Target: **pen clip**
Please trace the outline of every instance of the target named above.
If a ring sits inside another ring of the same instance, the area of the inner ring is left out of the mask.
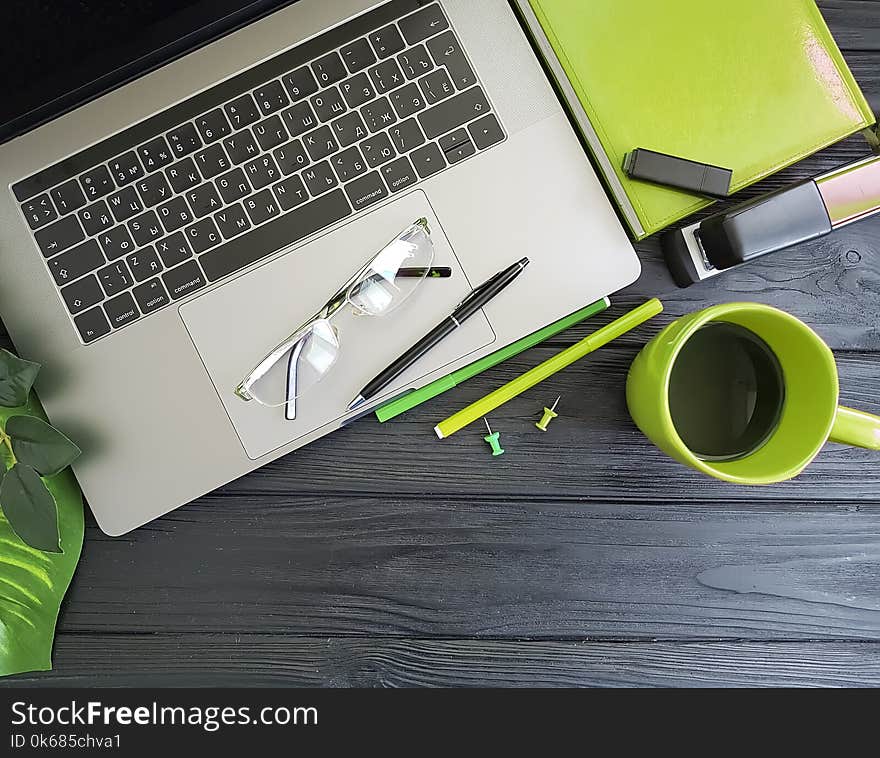
[[[454,311],[457,311],[476,297],[495,282],[504,272],[499,272],[492,276],[492,277],[476,287],[457,304]]]

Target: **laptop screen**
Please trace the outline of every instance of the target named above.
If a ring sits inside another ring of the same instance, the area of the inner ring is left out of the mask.
[[[1,0],[0,19],[3,26],[0,48],[0,142],[10,139],[95,97],[295,0],[103,0]]]

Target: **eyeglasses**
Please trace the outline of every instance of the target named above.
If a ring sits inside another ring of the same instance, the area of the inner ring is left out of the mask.
[[[255,400],[260,404],[271,407],[287,406],[287,418],[295,418],[295,400],[312,388],[329,373],[340,354],[339,330],[332,320],[349,305],[356,314],[367,316],[383,316],[398,308],[429,275],[434,256],[434,249],[427,220],[423,218],[416,221],[390,242],[347,281],[319,311],[276,347],[248,374],[234,392],[245,401]]]

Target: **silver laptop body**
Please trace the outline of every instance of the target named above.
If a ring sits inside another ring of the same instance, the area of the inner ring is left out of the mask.
[[[44,364],[37,390],[50,419],[85,449],[74,470],[102,530],[120,535],[336,429],[352,417],[344,409],[364,383],[447,314],[470,289],[525,255],[532,263],[516,282],[373,401],[372,405],[428,383],[629,284],[639,275],[639,261],[513,11],[505,0],[389,0],[302,0],[0,146],[0,313],[21,355]],[[453,267],[452,279],[427,280],[402,308],[381,319],[345,314],[340,324],[341,357],[329,376],[297,405],[297,419],[234,396],[235,386],[266,352],[318,309],[380,247],[420,217],[428,219],[436,251],[435,264]]]

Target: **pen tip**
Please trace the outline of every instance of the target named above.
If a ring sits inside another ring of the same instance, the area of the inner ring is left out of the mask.
[[[529,265],[530,261],[528,257],[523,257],[519,262],[520,266],[524,268],[525,266]]]
[[[362,406],[366,401],[364,397],[360,395],[352,401],[347,407],[347,411],[352,411]]]

